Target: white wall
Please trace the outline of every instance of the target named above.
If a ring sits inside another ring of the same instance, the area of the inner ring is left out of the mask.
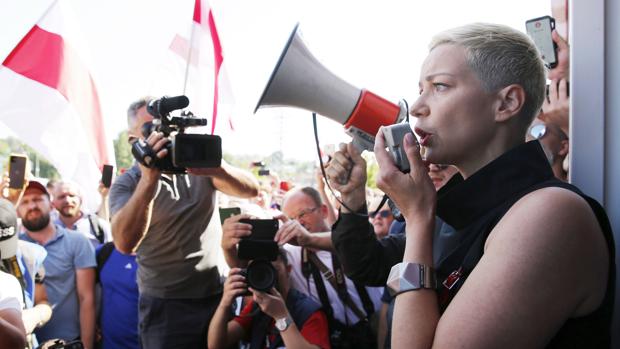
[[[571,182],[577,185],[587,194],[595,198],[605,206],[615,233],[616,251],[620,250],[620,68],[620,24],[617,19],[620,18],[620,3],[616,0],[571,0],[570,4],[572,45],[571,50],[571,144]],[[620,305],[618,294],[620,283],[617,269],[616,276],[616,299],[614,324],[612,330],[614,348],[620,348]]]

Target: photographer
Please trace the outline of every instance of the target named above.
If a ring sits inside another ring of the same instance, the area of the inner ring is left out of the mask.
[[[277,271],[277,280],[276,287],[271,289],[270,293],[249,289],[253,296],[252,300],[243,309],[240,315],[231,319],[232,311],[231,306],[235,298],[242,295],[249,290],[240,269],[232,268],[225,283],[222,299],[211,321],[208,338],[208,349],[228,348],[242,340],[249,342],[249,349],[285,347],[294,349],[307,348],[330,348],[327,319],[319,304],[309,298],[289,285],[289,275],[291,268],[284,250],[280,248],[278,258],[272,264]],[[257,304],[261,311],[256,315],[251,314]]]
[[[112,217],[112,228],[116,249],[126,254],[136,251],[139,268],[137,276],[140,294],[139,305],[140,332],[142,345],[147,348],[189,348],[204,347],[209,321],[219,301],[222,287],[216,264],[201,273],[194,269],[195,261],[184,259],[200,245],[199,238],[206,228],[215,208],[215,190],[234,196],[249,197],[257,196],[258,184],[252,175],[222,162],[219,168],[188,169],[188,174],[163,174],[159,168],[136,164],[115,181],[110,191],[110,206]],[[143,98],[130,105],[128,110],[129,140],[134,142],[144,138],[141,131],[142,125],[155,119],[146,111],[150,98]],[[152,132],[144,141],[159,160],[170,155],[165,147],[169,140],[160,132]]]
[[[311,187],[293,188],[286,194],[283,201],[282,210],[285,215],[278,217],[283,222],[273,239],[286,250],[292,265],[290,282],[295,289],[309,296],[323,306],[329,320],[331,345],[334,348],[339,347],[374,348],[376,343],[375,332],[370,323],[370,319],[380,307],[381,288],[367,288],[345,277],[343,267],[331,252],[330,228],[327,224],[328,208],[321,200],[319,192]],[[224,222],[222,244],[226,260],[231,267],[239,267],[243,261],[237,258],[237,245],[242,238],[250,235],[252,231],[250,225],[238,221],[248,216],[238,215],[229,218]]]

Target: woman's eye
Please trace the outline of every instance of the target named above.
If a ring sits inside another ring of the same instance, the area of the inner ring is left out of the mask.
[[[434,89],[439,92],[444,91],[448,88],[448,85],[447,85],[443,83],[433,83]]]

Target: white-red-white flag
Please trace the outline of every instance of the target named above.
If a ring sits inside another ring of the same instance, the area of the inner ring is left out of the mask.
[[[216,27],[212,9],[207,0],[195,0],[194,11],[190,37],[189,41],[182,35],[176,34],[170,45],[170,49],[183,59],[184,94],[188,96],[190,100],[189,108],[197,115],[208,119],[208,127],[212,133],[218,134],[234,129],[231,112],[234,100],[229,80],[227,78],[222,47]]]
[[[19,138],[39,152],[56,167],[64,179],[71,179],[82,185],[88,209],[96,209],[99,201],[97,190],[103,164],[115,164],[112,142],[107,138],[97,91],[87,63],[83,56],[84,52],[73,17],[63,0],[56,0],[7,57],[0,67],[0,109],[0,121],[13,131]]]

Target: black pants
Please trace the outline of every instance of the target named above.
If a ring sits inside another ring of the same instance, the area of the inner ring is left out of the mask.
[[[207,348],[207,339],[209,323],[221,299],[221,293],[208,298],[200,299],[164,299],[140,295],[139,302],[139,329],[141,344],[143,349],[196,348]]]

